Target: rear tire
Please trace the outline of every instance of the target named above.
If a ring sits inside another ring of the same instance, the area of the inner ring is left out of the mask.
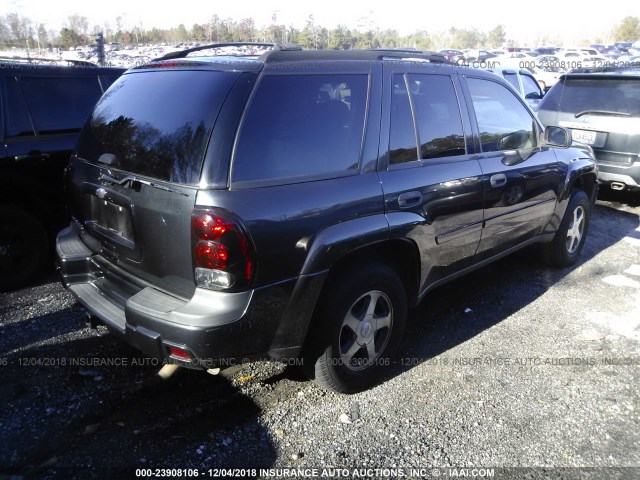
[[[544,261],[551,266],[562,267],[567,267],[576,263],[584,245],[588,231],[591,210],[589,199],[585,192],[581,190],[574,190],[571,195],[565,214],[558,230],[554,238],[550,243],[543,245],[542,250]]]
[[[22,286],[40,272],[45,264],[48,257],[48,239],[46,230],[40,221],[33,215],[24,209],[8,205],[1,205],[0,210],[0,291],[12,290]]]
[[[323,389],[344,393],[353,393],[364,390],[379,380],[384,370],[391,364],[391,357],[402,339],[406,322],[407,301],[403,284],[394,270],[385,264],[374,263],[357,268],[352,268],[335,274],[327,281],[331,283],[318,301],[318,306],[303,358],[304,372]]]

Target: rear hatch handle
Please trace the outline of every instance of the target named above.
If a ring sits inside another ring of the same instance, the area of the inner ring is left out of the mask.
[[[125,187],[129,186],[132,187],[137,183],[146,185],[154,188],[173,193],[183,196],[188,196],[187,194],[163,185],[152,182],[132,175],[128,175],[119,180],[104,173],[100,173],[99,180],[100,181],[114,185],[117,185]]]

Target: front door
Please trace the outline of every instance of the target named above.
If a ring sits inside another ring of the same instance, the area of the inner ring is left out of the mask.
[[[566,165],[558,161],[552,148],[540,146],[541,128],[532,114],[512,91],[500,83],[489,79],[467,77],[466,82],[472,107],[476,117],[480,147],[479,158],[485,195],[483,232],[478,252],[478,260],[491,256],[523,242],[541,233],[553,214],[557,197],[566,177]]]

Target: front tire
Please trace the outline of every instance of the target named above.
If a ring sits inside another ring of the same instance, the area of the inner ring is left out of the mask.
[[[375,263],[363,267],[344,270],[332,276],[328,281],[332,282],[320,298],[310,337],[310,344],[304,357],[304,369],[308,376],[324,389],[344,393],[353,393],[364,390],[379,380],[384,370],[391,363],[390,356],[394,353],[402,339],[406,322],[407,301],[403,284],[394,270],[387,265]]]
[[[543,246],[543,257],[546,263],[553,266],[560,267],[567,267],[576,263],[584,245],[588,231],[591,210],[589,199],[585,192],[581,190],[574,190],[571,195],[565,214],[553,241]]]

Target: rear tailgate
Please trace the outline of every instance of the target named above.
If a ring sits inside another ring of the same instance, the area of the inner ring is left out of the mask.
[[[97,255],[95,261],[104,263],[99,270],[118,276],[119,285],[127,275],[143,285],[147,284],[179,297],[190,298],[195,289],[191,249],[191,218],[202,166],[210,135],[224,100],[238,77],[238,73],[207,70],[164,69],[128,73],[115,82],[99,102],[79,141],[77,152],[70,165],[67,182],[70,195],[72,214],[85,231],[84,242]]]
[[[190,229],[191,213],[194,206],[196,189],[172,184],[170,192],[145,183],[150,180],[137,177],[121,185],[116,182],[104,181],[105,176],[114,179],[132,177],[111,172],[113,177],[108,175],[108,170],[81,160],[73,158],[70,167],[73,176],[72,187],[72,209],[74,217],[81,223],[88,235],[84,236],[85,242],[94,253],[100,253],[100,260],[116,265],[143,282],[181,297],[190,298],[194,289]],[[109,271],[109,265],[101,265],[103,271]],[[148,182],[162,186],[158,181]]]
[[[574,74],[564,77],[562,84],[553,90],[552,98],[546,99],[542,108],[546,110],[555,110],[556,120],[555,124],[571,129],[574,140],[590,145],[594,149],[598,162],[618,166],[628,166],[639,160],[640,148],[640,79],[621,74],[608,74],[593,73],[589,74]],[[552,118],[551,111],[539,113],[541,120],[546,123]]]

